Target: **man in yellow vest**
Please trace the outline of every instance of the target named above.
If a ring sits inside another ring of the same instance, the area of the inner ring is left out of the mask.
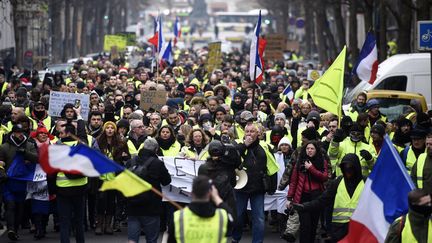
[[[408,214],[395,220],[395,222],[391,225],[386,237],[385,243],[412,243],[417,242],[421,243],[432,242],[432,221],[431,217],[432,209],[432,205],[431,194],[421,189],[415,189],[408,194],[409,209]]]
[[[60,243],[66,243],[70,242],[69,238],[72,225],[73,223],[75,230],[76,243],[85,243],[84,234],[84,221],[85,201],[88,179],[81,175],[59,172],[55,178],[58,211],[60,226]],[[75,139],[77,134],[81,141],[86,141],[87,139],[85,131],[85,124],[80,114],[81,110],[81,107],[78,108],[72,107],[78,120],[77,123],[77,128],[70,120],[66,121],[60,121],[56,124],[59,131],[59,136],[60,140],[56,143],[70,146],[74,146],[80,142]]]
[[[413,181],[417,188],[422,189],[429,193],[432,193],[432,133],[429,133],[426,137],[426,152],[419,155],[417,162],[413,166],[411,172],[411,177]]]
[[[349,153],[344,156],[340,165],[342,176],[340,176],[330,183],[326,191],[318,198],[312,201],[301,204],[293,204],[294,209],[301,211],[322,210],[329,205],[333,205],[331,229],[331,242],[337,242],[346,236],[348,229],[349,220],[357,206],[360,196],[364,186],[364,180],[360,163],[358,156],[352,153]]]
[[[192,187],[192,202],[185,208],[174,213],[174,219],[173,224],[168,231],[169,233],[168,242],[187,243],[187,242],[202,243],[226,243],[233,224],[231,213],[231,210],[228,205],[224,203],[212,181],[209,177],[200,175],[194,179]]]

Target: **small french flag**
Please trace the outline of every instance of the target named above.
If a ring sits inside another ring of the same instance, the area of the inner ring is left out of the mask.
[[[368,83],[373,84],[376,79],[376,76],[378,68],[377,50],[376,39],[372,32],[368,32],[364,43],[359,56],[359,59],[356,65],[353,69],[353,74],[356,74],[359,78],[359,79],[363,81],[367,81]]]
[[[181,27],[180,22],[177,16],[176,19],[174,26],[174,46],[176,45],[177,41],[181,36]]]
[[[285,89],[284,88],[283,95],[287,96],[290,101],[291,103],[294,97],[294,93],[289,83]]]
[[[171,64],[173,63],[173,59],[172,50],[171,40],[163,46],[159,54],[159,62],[161,63],[165,61]]]
[[[163,45],[164,41],[162,30],[162,19],[159,15],[157,22],[156,20],[156,30],[153,37],[147,40],[156,47],[158,53],[160,53],[161,49]]]

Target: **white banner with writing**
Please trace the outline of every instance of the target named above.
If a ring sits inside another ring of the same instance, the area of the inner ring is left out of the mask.
[[[160,159],[163,161],[171,176],[172,181],[171,184],[162,188],[163,194],[170,199],[178,202],[189,203],[191,200],[190,194],[192,190],[192,181],[198,174],[198,169],[205,161],[196,160],[196,161],[178,157],[161,157]],[[278,210],[281,214],[285,209],[286,197],[288,188],[283,191],[276,191],[274,195],[265,195],[265,210]],[[278,173],[278,181],[280,180],[285,168],[283,157],[283,155],[276,153],[275,156],[276,160],[279,164],[280,169]]]

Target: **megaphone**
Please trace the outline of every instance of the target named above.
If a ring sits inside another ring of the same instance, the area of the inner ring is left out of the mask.
[[[235,185],[234,189],[241,189],[246,186],[248,179],[248,177],[246,171],[244,170],[235,169],[236,177],[236,187]]]

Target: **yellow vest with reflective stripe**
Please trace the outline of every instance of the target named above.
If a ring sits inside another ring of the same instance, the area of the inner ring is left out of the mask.
[[[138,155],[138,153],[139,149],[136,148],[134,144],[131,140],[128,140],[127,143],[128,148],[129,152],[132,157],[136,155]],[[138,147],[141,148],[141,147],[142,146]]]
[[[267,174],[270,176],[278,172],[279,170],[279,165],[276,161],[274,156],[272,152],[270,151],[267,143],[261,140],[260,140],[259,144],[263,149],[265,152],[267,160],[266,163],[267,170]]]
[[[42,122],[46,129],[49,131],[51,130],[51,127],[52,121],[50,116],[47,116]],[[32,122],[33,126],[33,130],[36,130],[38,127],[38,121],[37,123],[36,119],[29,117],[29,118]]]
[[[185,209],[179,210],[174,213],[174,217],[175,233],[176,242],[181,243],[223,243],[227,242],[226,234],[227,230],[228,222],[228,216],[227,212],[223,209],[217,208],[214,216],[208,218],[200,217],[192,212],[187,206]]]
[[[105,181],[109,181],[114,179],[115,177],[115,173],[113,172],[108,172],[110,173],[103,174],[99,176],[100,179]],[[109,152],[105,155],[112,160],[113,160],[113,157],[111,152]]]
[[[345,179],[342,179],[338,186],[333,209],[332,218],[332,222],[337,223],[348,223],[354,211],[357,206],[361,193],[364,187],[364,183],[362,179],[358,184],[351,198],[347,191],[345,184]]]
[[[411,172],[412,168],[417,160],[417,156],[416,158],[414,151],[412,150],[412,146],[410,146],[408,150],[408,151],[406,159],[406,168],[407,168],[409,175]]]
[[[68,179],[64,173],[62,172],[57,173],[56,184],[59,187],[74,187],[86,185],[88,181],[86,177],[75,179]],[[64,142],[65,145],[72,146],[74,146],[79,142],[75,141],[71,141],[69,142]]]
[[[417,165],[416,163],[417,169],[416,178],[418,190],[419,189],[423,188],[423,171],[427,155],[427,153],[424,153],[420,154],[417,160]]]
[[[413,233],[412,234],[412,229],[410,224],[409,215],[407,215],[406,218],[405,224],[401,234],[401,243],[412,243],[419,242],[415,237]],[[429,218],[427,237],[427,242],[432,242],[432,220],[430,219]]]

